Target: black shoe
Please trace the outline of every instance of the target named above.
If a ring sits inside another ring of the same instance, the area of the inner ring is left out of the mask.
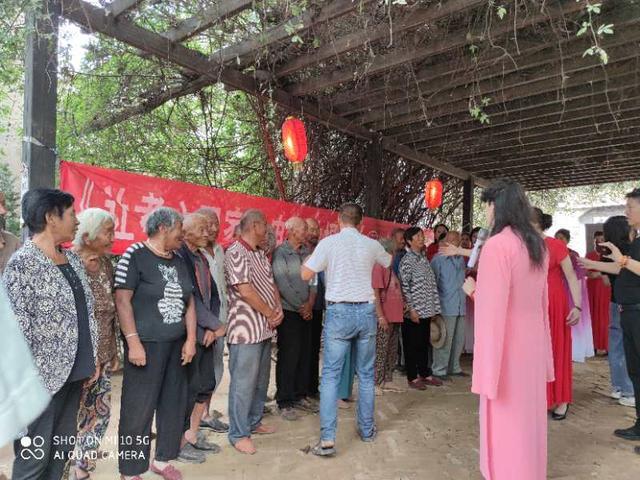
[[[614,431],[614,435],[620,438],[627,440],[631,440],[636,441],[640,440],[640,424],[636,423],[634,426],[626,429],[619,429]]]
[[[551,412],[551,418],[556,421],[561,421],[566,419],[569,409],[569,405],[568,403],[565,411],[563,414],[559,414],[554,411]]]

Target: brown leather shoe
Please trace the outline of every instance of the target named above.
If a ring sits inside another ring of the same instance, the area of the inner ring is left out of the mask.
[[[424,378],[420,378],[424,385],[429,386],[433,386],[438,387],[443,385],[443,381],[439,380],[439,379],[432,376]]]
[[[420,378],[408,382],[408,385],[410,389],[420,390],[422,391],[426,390],[426,386]]]

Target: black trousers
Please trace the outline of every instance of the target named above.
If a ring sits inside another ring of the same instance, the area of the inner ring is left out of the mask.
[[[308,393],[311,337],[311,321],[305,321],[299,313],[285,310],[283,322],[278,328],[277,344],[278,348],[276,371],[276,383],[277,389],[276,398],[279,408],[289,408],[298,400]]]
[[[74,449],[77,432],[77,419],[82,388],[84,380],[67,383],[53,396],[48,406],[38,418],[28,426],[28,431],[25,437],[14,442],[15,459],[13,465],[12,480],[61,480],[66,463]],[[23,446],[21,440],[28,444]]]
[[[640,310],[625,310],[623,305],[621,316],[621,324],[623,335],[623,343],[628,373],[632,383],[636,400],[636,409],[637,421],[640,422]]]
[[[196,347],[196,354],[192,360],[187,366],[187,402],[184,431],[189,430],[191,426],[191,416],[194,408],[197,403],[207,403],[211,398],[216,386],[215,372],[214,367],[214,344],[206,348],[197,342]],[[220,339],[216,341],[224,341]]]
[[[432,347],[430,341],[430,319],[426,318],[422,318],[419,323],[415,323],[408,318],[404,318],[402,326],[402,334],[406,372],[408,381],[414,381],[418,376],[425,377],[429,377],[432,373],[430,363],[430,359],[432,356]]]
[[[319,395],[319,367],[323,322],[324,310],[313,310],[313,317],[311,321],[311,339],[309,379],[308,382],[308,396],[315,396]]]
[[[181,352],[185,340],[181,339],[171,342],[142,342],[146,352],[146,365],[142,367],[132,365],[128,360],[128,349],[125,342],[123,380],[119,429],[119,470],[122,475],[129,476],[141,475],[148,470],[150,461],[150,441],[152,421],[155,413],[157,434],[155,456],[158,461],[169,461],[177,458],[185,424],[184,413],[187,407],[187,368],[181,365]]]

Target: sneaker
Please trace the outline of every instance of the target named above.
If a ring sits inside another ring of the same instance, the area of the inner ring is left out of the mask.
[[[196,442],[191,444],[196,450],[202,451],[206,454],[218,454],[221,450],[220,446],[214,443],[209,441],[204,433],[200,431],[198,431],[196,436],[197,438]]]
[[[299,417],[297,413],[294,408],[288,407],[284,408],[279,408],[279,413],[281,417],[285,420],[290,421],[295,421],[299,419]]]
[[[374,425],[371,435],[367,437],[364,437],[360,431],[358,432],[360,437],[363,442],[368,443],[374,442],[377,436],[377,429]]]
[[[206,461],[206,457],[204,453],[198,450],[192,445],[188,443],[183,447],[182,447],[178,455],[177,460],[182,463],[197,464],[201,464]]]
[[[635,397],[621,397],[618,401],[619,404],[623,406],[634,408],[636,407]]]
[[[619,400],[622,398],[622,394],[620,390],[612,390],[610,394],[609,393],[609,397],[615,400]]]
[[[431,376],[426,378],[421,378],[422,381],[425,385],[438,387],[443,385],[443,381],[438,378],[437,379],[435,376]]]
[[[640,440],[640,420],[632,427],[625,429],[619,429],[614,431],[614,435],[620,438],[627,440]]]
[[[319,406],[305,398],[302,399],[295,403],[294,408],[307,412],[312,413],[318,413],[319,411]]]
[[[229,429],[229,425],[217,418],[212,417],[212,418],[200,421],[200,428],[204,429],[208,429],[214,432],[219,433],[227,433]]]

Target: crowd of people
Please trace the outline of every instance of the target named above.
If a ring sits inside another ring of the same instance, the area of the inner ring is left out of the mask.
[[[634,401],[640,390],[640,242],[634,235],[640,224],[640,189],[628,194],[626,217],[611,217],[595,238],[596,254],[583,259],[567,248],[571,233],[561,229],[553,239],[544,233],[552,227],[552,217],[531,206],[519,184],[500,180],[482,194],[490,230],[477,267],[467,268],[480,228],[461,233],[436,225],[434,242],[427,247],[422,227],[396,228],[388,239],[374,240],[359,232],[364,213],[357,204],[345,203],[338,212],[339,233],[321,239],[317,220],[292,217],[286,221],[286,239],[279,246],[263,212],[254,208],[243,213],[231,243],[224,249],[219,240],[220,223],[214,209],[205,208],[183,215],[168,207],[157,208],[146,217],[146,240],[132,244],[115,263],[110,256],[117,221],[107,212],[93,207],[75,215],[73,195],[54,189],[34,189],[23,195],[22,216],[30,235],[23,245],[4,230],[0,239],[0,271],[9,304],[47,396],[35,418],[20,416],[14,420],[28,426],[22,438],[42,438],[44,459],[22,454],[30,445],[16,439],[13,479],[61,479],[68,460],[73,457],[72,479],[89,479],[96,466],[95,457],[111,418],[112,373],[121,369],[123,374],[118,433],[118,461],[121,478],[137,480],[149,470],[168,480],[183,478],[173,461],[200,463],[221,449],[206,436],[206,430],[227,434],[230,444],[240,453],[255,454],[255,436],[274,434],[277,428],[264,421],[274,345],[277,414],[287,421],[297,421],[303,413],[320,414],[320,439],[310,452],[319,456],[335,456],[338,408],[350,408],[354,378],[358,377],[357,424],[361,441],[373,442],[378,434],[374,418],[375,395],[436,388],[470,374],[462,369],[461,358],[471,330],[475,335],[472,391],[480,395],[481,469],[486,479],[546,479],[546,414],[555,420],[566,420],[572,399],[572,361],[593,355],[593,350],[608,350],[614,399],[636,408],[639,419],[633,427],[615,431],[617,437],[640,440],[640,410]],[[225,348],[229,356],[228,425],[211,408],[211,400],[223,378]],[[407,376],[406,388],[399,388],[392,375],[399,370]],[[37,385],[25,374],[25,391],[37,391]],[[0,196],[0,217],[6,212]],[[54,443],[54,438],[75,439]]]

